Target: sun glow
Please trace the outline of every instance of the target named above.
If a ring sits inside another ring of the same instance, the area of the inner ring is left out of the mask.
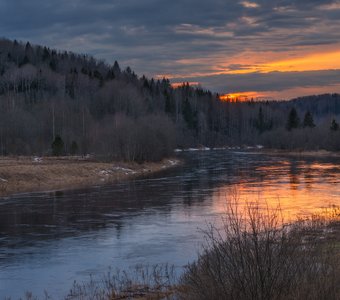
[[[255,64],[244,69],[240,69],[230,70],[225,73],[231,74],[244,74],[256,72],[262,73],[279,72],[293,72],[314,71],[329,70],[336,69],[340,69],[340,51],[335,52],[329,52],[313,54],[302,57],[283,60],[274,61],[266,63]]]
[[[225,95],[220,95],[220,97],[219,97],[221,101],[230,102],[234,102],[245,101],[244,99],[248,98],[247,97],[246,95],[236,94],[223,94]]]
[[[255,92],[249,91],[251,92],[235,93],[229,93],[220,95],[219,98],[221,101],[228,102],[241,102],[256,101],[265,100],[265,96],[257,92]]]

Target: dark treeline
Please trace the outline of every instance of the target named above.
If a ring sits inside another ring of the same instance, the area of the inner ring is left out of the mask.
[[[85,154],[92,153],[116,159],[141,161],[146,160],[157,160],[170,154],[175,147],[183,148],[192,146],[251,145],[262,144],[268,147],[290,149],[295,148],[340,150],[339,132],[340,96],[336,94],[309,97],[286,102],[259,102],[233,103],[220,101],[219,96],[199,87],[192,87],[186,84],[174,89],[167,79],[156,80],[138,76],[128,67],[122,70],[117,62],[111,65],[90,56],[55,50],[40,46],[2,39],[0,43],[0,154],[44,155],[49,154]]]

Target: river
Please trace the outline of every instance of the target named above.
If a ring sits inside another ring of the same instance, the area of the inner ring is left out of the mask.
[[[254,200],[265,201],[271,206],[275,206],[279,203],[287,219],[294,219],[297,214],[308,214],[322,207],[326,207],[333,204],[340,205],[340,158],[332,157],[300,157],[261,154],[257,153],[237,151],[183,152],[178,156],[186,162],[182,165],[151,176],[107,186],[99,186],[79,190],[23,194],[0,199],[0,299],[10,296],[15,300],[29,290],[40,297],[45,289],[57,299],[67,294],[74,280],[80,282],[89,280],[90,275],[99,276],[107,272],[109,267],[126,269],[137,264],[148,264],[167,263],[174,264],[179,271],[189,262],[195,259],[203,241],[202,231],[210,223],[218,224],[225,211],[227,202],[236,196],[241,203]]]

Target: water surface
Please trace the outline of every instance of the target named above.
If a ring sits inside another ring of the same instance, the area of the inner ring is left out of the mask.
[[[298,213],[306,214],[331,204],[340,204],[340,158],[310,158],[274,156],[248,152],[215,151],[180,153],[185,162],[182,166],[148,177],[109,186],[61,192],[23,194],[0,200],[0,300],[9,295],[16,299],[28,290],[41,297],[44,288],[57,299],[66,294],[74,281],[88,281],[90,274],[98,276],[107,272],[109,266],[127,269],[137,264],[172,263],[180,270],[184,265],[195,259],[203,241],[201,229],[205,229],[208,223],[218,223],[225,210],[227,201],[236,194],[240,201],[266,200],[270,205],[276,205],[279,201],[286,217],[294,217]]]

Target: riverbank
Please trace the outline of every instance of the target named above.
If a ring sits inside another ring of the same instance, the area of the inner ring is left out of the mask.
[[[175,159],[165,159],[159,162],[147,162],[140,164],[133,162],[103,162],[97,161],[92,158],[74,157],[21,157],[4,157],[0,158],[0,197],[3,197],[19,193],[53,190],[63,190],[116,182],[122,180],[134,178],[141,175],[157,172],[174,166],[179,164],[179,160]]]
[[[231,151],[236,151],[253,152],[261,154],[270,155],[283,155],[287,156],[316,157],[340,157],[340,151],[316,150],[301,150],[297,149],[291,150],[286,149],[264,148],[261,144],[256,146],[227,146],[210,148],[205,146],[202,146],[197,148],[175,149],[175,152],[190,152],[213,151],[218,151],[222,150]]]
[[[310,150],[312,151],[304,150],[290,150],[270,149],[261,149],[257,151],[262,154],[271,155],[281,155],[290,156],[311,157],[340,157],[340,153],[338,150],[337,152],[324,150]]]

